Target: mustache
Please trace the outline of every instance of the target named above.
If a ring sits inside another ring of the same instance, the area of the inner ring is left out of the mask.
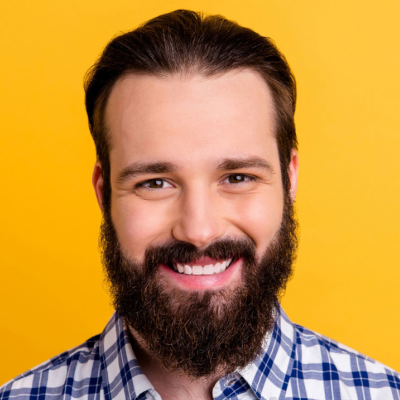
[[[189,264],[203,257],[209,257],[214,259],[219,262],[231,258],[235,259],[242,258],[249,260],[255,258],[256,248],[254,241],[249,238],[228,238],[230,237],[217,240],[203,249],[198,248],[192,244],[187,242],[175,240],[159,245],[152,246],[147,249],[145,253],[145,265],[150,270],[154,270],[161,264],[172,266],[173,263]]]

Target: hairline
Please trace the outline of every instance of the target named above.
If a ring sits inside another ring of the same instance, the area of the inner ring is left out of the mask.
[[[265,75],[256,68],[251,66],[245,66],[227,69],[216,72],[206,70],[203,72],[200,65],[195,69],[191,65],[186,68],[181,68],[181,70],[172,72],[168,71],[157,72],[153,71],[145,71],[127,70],[122,73],[111,85],[107,86],[99,96],[100,103],[97,101],[94,108],[95,121],[95,125],[101,125],[96,128],[101,130],[105,138],[108,161],[110,164],[110,153],[112,149],[112,137],[110,132],[109,119],[107,111],[109,100],[112,92],[118,82],[130,75],[154,76],[162,79],[173,78],[180,75],[183,79],[191,79],[197,76],[204,77],[210,79],[217,78],[235,70],[237,73],[248,70],[257,73],[263,80],[267,86],[271,96],[272,102],[272,108],[270,111],[272,119],[272,131],[277,144],[279,147],[277,138],[278,120],[277,106],[274,93]],[[97,121],[99,114],[101,119]],[[97,154],[97,159],[99,162],[99,155]]]

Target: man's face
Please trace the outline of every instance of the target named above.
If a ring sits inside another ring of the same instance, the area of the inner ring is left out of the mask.
[[[106,110],[106,122],[111,138],[110,162],[112,195],[110,216],[121,253],[131,269],[145,272],[146,252],[150,249],[177,243],[189,245],[200,254],[217,243],[237,241],[242,244],[251,243],[254,250],[254,259],[259,263],[278,238],[283,216],[285,195],[283,188],[277,144],[274,134],[273,101],[268,86],[259,74],[250,70],[242,70],[211,77],[191,76],[158,77],[146,75],[127,75],[116,83],[111,93]],[[246,257],[200,257],[183,262],[167,260],[155,266],[153,278],[168,300],[170,309],[177,313],[189,300],[206,295],[212,300],[212,294],[224,293],[212,307],[216,310],[223,303],[230,303],[245,285],[246,275]],[[297,178],[297,155],[294,151],[289,170],[292,197],[295,193]],[[96,164],[93,181],[98,199],[101,205],[102,189],[101,165]],[[225,252],[212,251],[217,255]]]

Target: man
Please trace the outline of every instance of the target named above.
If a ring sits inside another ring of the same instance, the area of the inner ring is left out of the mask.
[[[0,399],[22,398],[165,399],[400,399],[400,376],[394,371],[342,345],[290,322],[278,302],[292,271],[297,244],[293,204],[297,188],[298,160],[294,115],[296,95],[294,78],[284,58],[269,40],[220,17],[206,17],[187,11],[178,11],[156,18],[134,31],[118,37],[111,41],[88,76],[86,87],[86,107],[97,154],[93,177],[93,186],[104,217],[101,232],[103,259],[116,311],[102,334],[22,375],[4,386],[0,392]]]

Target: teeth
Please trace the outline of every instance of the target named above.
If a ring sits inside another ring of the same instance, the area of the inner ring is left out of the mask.
[[[193,275],[203,275],[203,267],[201,266],[194,266],[193,265],[192,270]]]
[[[192,273],[192,269],[189,265],[185,265],[184,268],[184,274],[189,275],[193,274]]]
[[[197,265],[190,266],[189,264],[185,265],[177,263],[173,263],[173,268],[176,272],[187,275],[208,275],[217,274],[224,271],[229,267],[233,260],[232,258],[222,262],[218,262],[215,264],[211,264],[203,266]]]
[[[214,268],[214,273],[220,273],[221,271],[221,263],[218,262],[218,263],[214,265],[213,270]]]
[[[206,275],[210,275],[214,273],[214,269],[212,264],[210,264],[203,267],[203,274]]]

